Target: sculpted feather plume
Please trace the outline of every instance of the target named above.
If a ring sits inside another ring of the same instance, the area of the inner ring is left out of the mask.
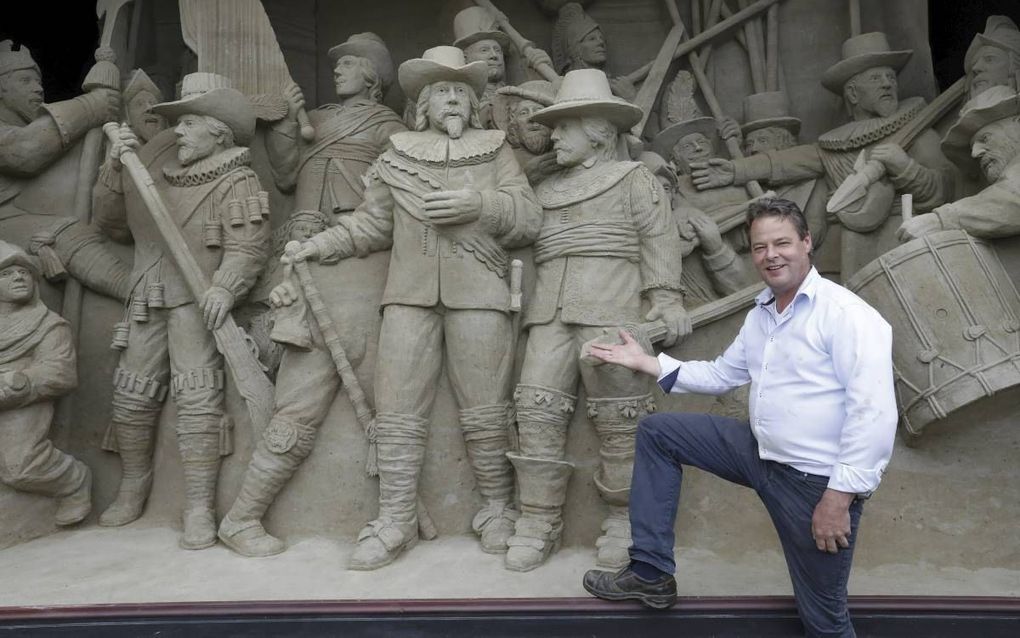
[[[689,71],[681,70],[669,85],[662,99],[660,110],[660,124],[662,129],[670,125],[704,116],[694,97],[697,86],[693,76]]]

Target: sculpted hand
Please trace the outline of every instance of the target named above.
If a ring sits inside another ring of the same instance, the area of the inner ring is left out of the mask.
[[[723,117],[717,121],[717,129],[720,136],[723,140],[731,138],[736,138],[738,142],[742,142],[742,133],[739,124],[732,117]]]
[[[547,177],[561,169],[556,161],[556,152],[550,152],[535,157],[528,161],[524,169],[525,174],[530,184],[535,185]]]
[[[291,280],[287,279],[273,288],[270,293],[269,300],[271,307],[278,308],[293,305],[299,298],[299,294],[295,285]]]
[[[280,256],[280,262],[286,266],[294,262],[311,261],[317,261],[321,256],[317,245],[309,241],[300,242],[292,241],[287,243],[284,253]]]
[[[529,67],[537,70],[541,65],[546,65],[553,69],[553,63],[549,55],[543,50],[535,46],[532,46],[525,49],[524,54],[525,59]]]
[[[943,230],[943,225],[939,215],[932,213],[928,213],[916,216],[905,222],[900,226],[896,233],[897,239],[901,242],[906,242],[936,232]]]
[[[735,167],[732,161],[719,158],[713,158],[705,162],[691,162],[692,176],[692,181],[699,190],[704,190],[732,185],[735,179]]]
[[[647,353],[644,349],[630,333],[620,328],[619,333],[622,343],[618,344],[592,342],[590,348],[590,355],[604,362],[623,366],[629,369],[648,374],[657,377],[660,371],[660,367],[657,359]]]
[[[871,149],[869,158],[878,161],[885,165],[887,171],[893,175],[901,175],[907,168],[911,160],[904,150],[899,144],[891,143],[880,144]]]
[[[667,331],[666,336],[662,343],[663,347],[669,347],[677,343],[692,332],[692,324],[687,312],[683,306],[680,295],[671,293],[667,296],[664,292],[658,299],[653,298],[652,306],[645,319],[649,321],[662,321]]]
[[[830,489],[826,489],[821,499],[815,508],[812,518],[812,535],[819,550],[835,554],[839,548],[850,548],[849,538],[851,531],[849,508],[855,495]]]
[[[89,95],[97,96],[98,99],[93,103],[97,110],[97,114],[103,123],[108,122],[116,121],[120,115],[121,107],[121,94],[118,90],[103,88],[99,88],[91,90]]]
[[[283,96],[288,104],[288,108],[287,119],[296,120],[299,111],[305,107],[306,102],[301,89],[296,83],[292,83],[283,90]]]
[[[699,210],[690,215],[689,221],[695,232],[705,253],[712,254],[716,253],[723,249],[724,245],[718,225],[707,215]]]
[[[0,406],[13,405],[29,393],[29,382],[27,377],[20,372],[13,371],[0,374]]]
[[[112,165],[117,169],[121,168],[120,156],[124,152],[129,150],[133,152],[137,152],[141,145],[137,137],[131,129],[126,123],[118,127],[116,139],[111,145],[108,154]]]
[[[212,286],[206,292],[202,300],[200,305],[207,328],[211,330],[217,329],[222,325],[234,304],[234,295],[226,289],[219,286]]]
[[[477,220],[481,213],[482,200],[480,192],[467,190],[457,190],[453,191],[441,191],[428,193],[423,196],[425,213],[433,223],[441,225],[451,225],[468,223]]]
[[[637,90],[634,84],[622,76],[617,76],[609,80],[610,87],[614,95],[619,97],[628,101],[633,101],[637,95]]]

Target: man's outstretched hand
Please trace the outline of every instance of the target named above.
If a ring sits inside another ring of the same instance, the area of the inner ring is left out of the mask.
[[[657,378],[660,373],[660,367],[657,359],[646,353],[644,349],[627,330],[620,329],[619,334],[623,342],[622,344],[592,343],[590,347],[590,355],[604,362],[623,366],[630,369],[648,374]]]

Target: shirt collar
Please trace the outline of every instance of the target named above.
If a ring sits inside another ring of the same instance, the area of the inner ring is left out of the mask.
[[[795,303],[797,299],[803,296],[810,300],[814,299],[817,289],[817,283],[820,277],[815,267],[813,265],[802,282],[795,296],[791,306]],[[775,303],[775,297],[770,288],[765,288],[755,299],[755,303],[760,307],[765,307]]]

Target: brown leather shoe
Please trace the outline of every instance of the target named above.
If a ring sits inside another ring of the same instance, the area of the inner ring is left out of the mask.
[[[597,570],[590,570],[584,575],[583,586],[590,593],[599,598],[612,601],[635,600],[652,609],[668,609],[676,603],[677,597],[676,581],[672,575],[665,575],[658,579],[650,582],[641,579],[627,566],[616,572]]]

